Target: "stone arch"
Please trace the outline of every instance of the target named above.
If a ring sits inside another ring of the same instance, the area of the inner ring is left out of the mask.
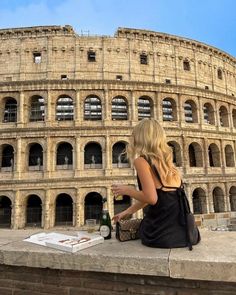
[[[56,155],[56,162],[57,168],[66,169],[72,169],[73,165],[73,147],[70,143],[66,142],[61,142],[57,144]]]
[[[102,120],[102,108],[101,99],[96,95],[90,95],[86,97],[84,101],[84,120]]]
[[[131,198],[129,196],[125,195],[123,196],[119,196],[115,198],[114,199],[114,214],[117,214],[131,206]]]
[[[30,170],[42,170],[43,164],[43,150],[42,146],[38,143],[31,143],[29,144],[28,161],[28,166]]]
[[[189,166],[192,167],[203,167],[203,160],[202,149],[199,143],[195,142],[194,142],[190,144],[188,149],[189,157]]]
[[[64,95],[66,94],[59,96],[56,102],[56,120],[61,121],[70,121],[74,119],[74,102],[72,98],[68,95]]]
[[[32,95],[30,99],[29,117],[29,119],[30,122],[40,121],[44,121],[45,119],[45,102],[43,97],[39,95]]]
[[[121,168],[124,167],[129,167],[128,160],[125,154],[123,154],[125,151],[126,147],[126,143],[122,141],[117,141],[112,147],[112,163],[113,167],[117,167]]]
[[[236,109],[233,109],[232,112],[233,126],[235,129],[236,127]]]
[[[181,149],[179,143],[178,143],[175,141],[169,141],[168,144],[172,149],[173,153],[173,161],[177,167],[181,167],[182,166],[182,162]]]
[[[59,226],[61,225],[65,226],[69,226],[73,225],[73,201],[72,197],[68,194],[64,193],[58,194],[55,200],[55,226]]]
[[[102,168],[102,148],[100,144],[96,142],[90,142],[86,144],[84,150],[84,162],[85,168]]]
[[[219,116],[220,122],[220,126],[225,127],[229,127],[229,121],[227,108],[225,106],[221,106],[219,109]]]
[[[168,97],[166,98],[164,98],[162,102],[162,109],[163,121],[177,121],[177,108],[175,99]]]
[[[224,212],[225,210],[224,194],[223,190],[219,187],[215,187],[213,190],[213,200],[214,212],[218,213],[219,212]]]
[[[6,97],[5,99],[5,103],[3,117],[3,122],[6,123],[13,122],[17,122],[17,102],[15,98],[10,97]]]
[[[236,186],[232,186],[229,191],[230,206],[231,210],[232,211],[236,211]]]
[[[215,112],[213,107],[211,103],[205,103],[203,107],[204,119],[204,121],[206,124],[215,125]]]
[[[194,101],[190,99],[184,102],[184,108],[185,122],[190,123],[197,123],[198,121],[197,107],[195,101]]]
[[[226,167],[233,167],[235,166],[234,153],[232,146],[228,144],[227,146],[226,144],[224,151],[225,149],[225,157]]]
[[[210,167],[219,167],[221,166],[220,155],[220,151],[218,147],[215,143],[211,143],[213,144],[210,144],[208,148],[209,164]]]
[[[138,100],[138,120],[141,120],[145,118],[151,118],[153,115],[153,103],[152,99],[148,96],[141,96]]]
[[[84,203],[84,223],[86,219],[96,219],[97,223],[99,223],[100,218],[102,211],[103,206],[102,197],[99,193],[95,192],[90,192],[85,196]]]
[[[11,228],[11,223],[12,207],[12,203],[10,198],[4,195],[0,195],[0,227],[3,228]]]
[[[14,149],[12,145],[8,144],[4,144],[2,145],[1,146],[0,152],[1,154],[1,171],[13,171],[14,169],[14,160],[15,162],[14,155]]]
[[[42,202],[41,198],[38,195],[32,194],[27,197],[26,208],[26,226],[37,226],[41,227],[42,223]]]
[[[112,99],[112,120],[128,120],[128,103],[126,98],[122,96],[117,96]]]
[[[196,214],[202,214],[207,213],[207,200],[205,191],[201,188],[195,188],[192,194],[193,202],[193,213]]]

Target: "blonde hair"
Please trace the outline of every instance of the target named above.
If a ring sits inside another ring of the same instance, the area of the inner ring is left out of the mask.
[[[151,159],[151,161],[156,160],[158,167],[162,172],[165,179],[168,174],[176,174],[177,170],[173,163],[173,158],[172,149],[167,143],[165,132],[164,130],[158,121],[154,119],[143,119],[134,127],[131,138],[126,150],[129,160],[133,161],[135,157],[140,156],[144,156]]]

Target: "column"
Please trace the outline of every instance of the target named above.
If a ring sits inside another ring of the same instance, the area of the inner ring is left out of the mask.
[[[12,229],[18,229],[22,228],[22,223],[20,219],[20,218],[22,214],[22,204],[20,202],[20,191],[16,191],[14,201],[14,203],[12,203],[12,225]]]
[[[225,208],[226,212],[230,212],[231,210],[230,201],[230,197],[229,193],[230,189],[230,186],[228,182],[226,182],[224,183],[225,187],[225,198],[224,196]]]
[[[155,118],[159,121],[162,121],[162,102],[161,93],[156,92],[155,95],[156,111],[156,117],[153,118]]]
[[[50,126],[53,120],[51,119],[53,119],[52,116],[52,92],[50,91],[48,91],[47,96],[47,106],[46,111],[47,109],[46,122],[46,126]]]
[[[18,120],[17,118],[17,126],[19,127],[23,127],[24,123],[26,123],[25,120],[24,105],[25,98],[23,90],[22,92],[20,92],[19,104],[19,108],[17,116]]]
[[[110,138],[108,134],[106,137],[106,141],[105,146],[106,144],[105,151],[105,166],[104,164],[105,171],[105,175],[107,176],[111,175],[112,171],[112,149],[110,141]]]
[[[208,197],[207,199],[208,203],[208,211],[209,209],[208,213],[214,213],[214,209],[213,196],[212,189],[210,184],[208,184],[208,189],[207,193]]]
[[[208,173],[209,167],[209,162],[208,147],[208,142],[206,138],[203,139],[204,145],[204,151],[203,149],[204,157],[204,161],[205,175],[209,174]]]
[[[226,166],[225,159],[225,154],[224,149],[223,140],[220,140],[220,154],[221,164],[222,174],[226,175],[225,174],[225,170]]]
[[[22,140],[19,136],[17,139],[16,155],[16,159],[13,160],[17,163],[16,164],[14,172],[14,178],[19,179],[21,179],[21,175],[25,167],[25,161],[24,152],[22,152]]]
[[[81,212],[79,212],[83,209],[82,208],[80,200],[80,195],[79,190],[77,190],[76,195],[76,201],[74,205],[75,215],[75,227],[79,228],[82,224],[81,223]]]
[[[78,137],[75,137],[75,147],[74,151],[75,149],[74,156],[74,173],[75,177],[79,177],[81,173],[81,166],[80,168],[81,161],[80,144],[80,136],[76,136]]]
[[[76,92],[76,100],[74,113],[75,119],[74,117],[75,122],[75,126],[79,126],[81,125],[82,117],[83,119],[82,108],[83,110],[81,102],[80,92],[78,89]]]
[[[102,118],[105,126],[109,124],[112,118],[111,113],[111,104],[109,98],[109,92],[107,88],[105,88],[104,91],[104,103],[102,103]]]
[[[46,148],[44,156],[45,154],[44,165],[44,178],[51,178],[51,173],[53,169],[53,156],[51,152],[51,143],[52,145],[51,139],[52,138],[48,137],[46,139]]]
[[[106,189],[107,201],[108,210],[110,214],[111,219],[114,215],[114,198],[113,194],[111,190],[111,187],[107,187]]]
[[[131,103],[129,104],[129,108],[131,108],[129,112],[129,113],[131,117],[132,118],[128,118],[130,119],[132,123],[130,124],[133,126],[135,126],[138,120],[138,96],[137,98],[134,92],[130,92],[130,99]],[[137,100],[137,104],[136,102]]]
[[[45,194],[44,209],[43,207],[44,211],[43,209],[44,215],[43,214],[44,222],[44,229],[48,229],[53,226],[52,223],[52,211],[51,213],[52,205],[50,203],[50,190],[46,190]]]

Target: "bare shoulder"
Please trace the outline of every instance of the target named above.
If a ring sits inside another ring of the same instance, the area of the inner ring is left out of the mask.
[[[135,168],[144,167],[149,167],[149,165],[147,161],[142,157],[139,157],[134,160],[134,164]]]

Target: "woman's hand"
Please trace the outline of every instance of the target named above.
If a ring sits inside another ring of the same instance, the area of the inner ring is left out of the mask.
[[[113,223],[115,223],[121,220],[122,219],[124,219],[128,217],[129,216],[131,215],[128,213],[127,214],[127,210],[125,210],[113,216],[112,220],[115,222]]]
[[[120,195],[130,195],[130,192],[131,186],[127,185],[114,184],[113,186],[112,184],[112,191],[115,197],[119,196]]]

